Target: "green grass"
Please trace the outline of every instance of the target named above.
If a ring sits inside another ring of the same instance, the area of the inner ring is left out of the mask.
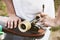
[[[5,5],[1,0],[0,2],[0,10],[5,11],[6,6]]]
[[[6,7],[6,5],[0,0],[0,16],[7,16]]]
[[[53,27],[49,30],[53,31],[51,32],[56,31],[60,30],[60,24],[59,26]]]
[[[60,0],[55,0],[55,9],[57,10],[60,4]]]

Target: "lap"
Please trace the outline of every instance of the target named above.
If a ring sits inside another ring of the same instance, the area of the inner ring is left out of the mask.
[[[4,39],[5,40],[33,40],[33,38],[27,37],[18,36],[10,34],[7,34]]]

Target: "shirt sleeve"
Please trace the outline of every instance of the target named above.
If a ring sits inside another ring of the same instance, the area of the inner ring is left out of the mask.
[[[55,9],[54,4],[54,0],[45,0],[44,3],[44,13],[45,13],[52,18],[55,18]]]

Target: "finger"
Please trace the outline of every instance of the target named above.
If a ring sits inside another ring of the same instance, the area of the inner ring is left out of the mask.
[[[43,17],[47,16],[48,15],[44,13],[40,13],[40,16]]]
[[[15,20],[14,23],[14,29],[15,27],[16,29],[17,25],[18,20]]]
[[[9,20],[7,24],[8,28],[10,28],[11,24],[11,22]]]
[[[45,18],[40,18],[40,22],[44,22],[45,20]]]
[[[19,19],[18,26],[21,22],[21,19]]]
[[[14,23],[14,22],[15,21],[11,20],[11,27],[10,27],[12,30]]]
[[[50,25],[46,22],[45,22],[42,24],[46,27],[48,27]]]
[[[5,27],[9,26],[8,25],[8,22],[5,22]]]
[[[19,23],[21,23],[21,19],[19,19]]]

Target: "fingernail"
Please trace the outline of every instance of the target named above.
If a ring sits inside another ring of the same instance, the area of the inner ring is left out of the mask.
[[[14,27],[9,27],[12,29]]]
[[[16,27],[17,26],[13,27],[16,28]]]
[[[8,27],[9,29],[9,26]]]

